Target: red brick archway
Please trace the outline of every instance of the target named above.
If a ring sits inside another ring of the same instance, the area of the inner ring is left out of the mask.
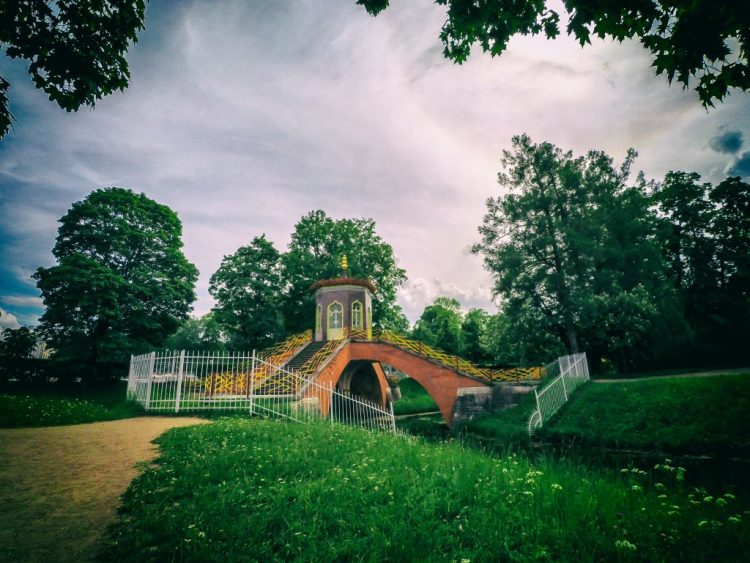
[[[390,365],[407,374],[418,382],[436,402],[447,425],[452,423],[453,415],[458,389],[469,387],[487,387],[482,383],[417,355],[386,343],[349,341],[330,360],[319,373],[318,381],[324,384],[330,382],[334,387],[349,363],[355,361],[364,361],[379,362]],[[384,399],[388,383],[379,366],[376,370]]]

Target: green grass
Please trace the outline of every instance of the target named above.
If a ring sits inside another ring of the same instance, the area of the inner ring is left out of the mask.
[[[119,419],[142,415],[143,409],[126,399],[126,386],[122,383],[104,388],[94,389],[80,389],[65,387],[15,391],[11,394],[0,394],[0,428],[30,427],[64,425]]]
[[[493,458],[454,444],[436,443],[324,424],[299,425],[273,421],[248,421],[225,419],[203,426],[174,429],[159,438],[163,457],[131,483],[101,559],[109,561],[363,561],[435,561],[558,560],[562,561],[695,560],[733,561],[750,550],[750,515],[731,494],[713,495],[683,487],[681,470],[668,466],[660,483],[649,482],[640,469],[614,475],[592,471],[572,464],[547,461],[535,465],[521,457]]]
[[[655,451],[694,453],[750,454],[750,374],[697,378],[674,378],[616,383],[590,383],[581,388],[559,414],[539,432],[539,436],[545,440],[600,446],[640,449]]]
[[[410,378],[404,378],[399,382],[399,386],[402,396],[400,400],[394,403],[394,415],[400,415],[413,414],[438,411],[439,407],[423,387],[417,382]]]

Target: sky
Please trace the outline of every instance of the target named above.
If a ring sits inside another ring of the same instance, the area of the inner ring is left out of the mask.
[[[39,267],[55,264],[51,252],[59,220],[71,205],[99,187],[119,186],[143,193],[175,210],[183,222],[184,253],[200,270],[194,315],[206,314],[213,304],[207,282],[224,257],[263,233],[283,252],[297,221],[310,210],[321,209],[334,218],[371,217],[409,277],[397,298],[412,323],[436,296],[456,297],[465,309],[482,306],[494,313],[491,276],[469,249],[476,242],[487,198],[504,194],[497,181],[502,151],[510,148],[512,135],[528,133],[535,142],[548,141],[579,155],[590,149],[604,150],[621,163],[629,146],[640,152],[634,168],[659,181],[670,170],[696,171],[715,184],[730,174],[750,177],[750,94],[735,91],[714,109],[705,110],[694,93],[655,75],[648,53],[636,42],[595,41],[584,49],[566,35],[553,41],[515,36],[504,54],[494,59],[477,48],[462,66],[444,60],[438,35],[444,19],[443,8],[427,0],[398,1],[375,19],[351,0],[170,2],[153,0],[147,8],[146,28],[128,54],[131,72],[130,87],[76,113],[65,113],[32,86],[24,63],[0,55],[0,74],[11,83],[10,108],[16,119],[13,130],[0,143],[0,328],[35,324],[44,307],[30,275]]]

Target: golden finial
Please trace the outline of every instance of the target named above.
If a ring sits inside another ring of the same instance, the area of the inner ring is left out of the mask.
[[[346,255],[342,255],[341,263],[341,267],[345,274],[347,272],[348,268],[348,262],[347,257]]]

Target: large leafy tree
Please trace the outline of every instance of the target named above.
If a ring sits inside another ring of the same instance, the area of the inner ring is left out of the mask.
[[[397,266],[392,248],[375,232],[375,222],[368,218],[361,218],[336,220],[327,216],[323,210],[316,210],[302,217],[295,227],[287,252],[282,255],[283,276],[285,289],[282,307],[285,327],[288,333],[314,327],[314,297],[309,287],[317,280],[341,277],[341,256],[347,255],[349,269],[347,276],[370,279],[378,288],[373,296],[373,317],[375,325],[403,329],[404,318],[396,303],[396,290],[406,279],[405,271]]]
[[[463,320],[460,308],[460,304],[456,299],[445,297],[438,297],[432,304],[426,307],[416,323],[412,334],[413,338],[452,354],[461,355],[463,351],[462,322]]]
[[[674,286],[680,297],[683,313],[694,334],[695,342],[691,349],[696,360],[727,363],[739,360],[746,340],[750,335],[750,209],[750,185],[735,177],[728,178],[715,187],[706,182],[701,182],[698,173],[670,172],[654,191],[653,199],[660,222],[659,238]]]
[[[525,135],[512,138],[513,151],[504,151],[502,161],[505,168],[498,180],[507,195],[489,199],[483,224],[480,228],[481,242],[475,245],[474,252],[483,254],[486,268],[494,275],[496,295],[501,297],[504,312],[511,322],[541,318],[540,329],[553,331],[572,353],[586,348],[595,361],[606,357],[622,365],[637,360],[629,353],[645,342],[657,315],[656,302],[669,302],[659,251],[654,239],[655,227],[648,212],[649,202],[642,177],[630,184],[630,168],[636,153],[630,151],[621,167],[615,167],[611,157],[599,151],[590,151],[585,157],[576,157],[548,143],[535,144]]]
[[[621,41],[627,38],[638,38],[653,57],[653,65],[657,73],[666,75],[670,82],[675,79],[687,87],[691,80],[697,79],[695,88],[702,102],[707,105],[724,98],[731,88],[750,89],[750,65],[748,61],[750,50],[750,12],[747,2],[739,1],[718,3],[710,0],[632,0],[625,2],[614,0],[562,0],[569,15],[565,30],[583,45],[590,42],[590,36],[608,37]],[[544,0],[435,0],[436,4],[447,6],[446,20],[440,34],[446,57],[460,63],[466,60],[475,43],[494,56],[503,53],[512,35],[542,35],[552,40],[560,34],[561,15]],[[374,15],[389,6],[389,0],[356,0]]]
[[[83,105],[93,106],[98,99],[117,90],[125,90],[130,76],[125,54],[129,45],[137,40],[137,34],[144,26],[145,0],[0,0],[0,43],[9,57],[30,61],[28,71],[36,87],[43,90],[51,100],[67,111],[75,111]],[[11,85],[0,76],[0,138],[11,128],[12,117],[8,107],[7,91]]]
[[[211,277],[209,291],[218,302],[213,311],[216,322],[227,331],[232,347],[245,349],[262,348],[282,336],[283,330],[280,307],[282,290],[281,262],[279,253],[270,241],[264,235],[253,239],[249,245],[240,248],[234,254],[224,257],[219,268]]]
[[[82,201],[76,202],[62,218],[53,252],[58,264],[49,268],[39,268],[34,275],[46,307],[39,329],[55,350],[57,358],[74,359],[91,363],[123,360],[131,353],[161,345],[187,315],[195,298],[194,288],[198,272],[182,253],[182,225],[176,214],[169,208],[129,189],[107,188],[94,191]]]

